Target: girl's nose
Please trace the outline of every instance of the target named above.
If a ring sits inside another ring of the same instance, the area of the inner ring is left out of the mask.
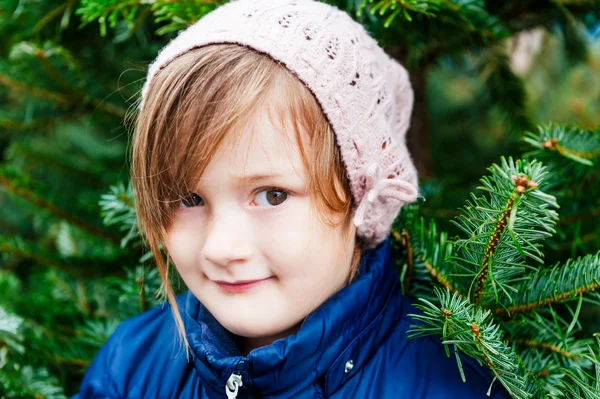
[[[250,259],[253,254],[253,247],[251,241],[251,236],[242,222],[231,215],[222,215],[220,216],[215,216],[208,227],[207,235],[202,250],[202,256],[207,260],[217,266],[228,266],[231,262],[238,261],[242,262]]]

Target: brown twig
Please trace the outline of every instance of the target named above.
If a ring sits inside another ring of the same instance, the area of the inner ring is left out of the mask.
[[[498,308],[492,311],[496,315],[519,313],[527,312],[532,310],[538,308],[551,304],[555,303],[560,302],[571,297],[575,297],[588,292],[596,290],[600,288],[600,284],[594,283],[586,287],[579,288],[574,292],[566,292],[557,296],[549,298],[539,301],[510,307],[506,308]]]
[[[36,194],[31,191],[19,187],[5,177],[0,176],[0,185],[6,188],[14,194],[41,208],[46,210],[53,215],[67,221],[73,225],[91,234],[108,240],[119,245],[121,239],[97,227],[66,212],[47,201],[41,198]]]
[[[547,343],[535,341],[536,340],[523,340],[525,339],[517,340],[507,339],[507,343],[514,343],[518,345],[521,345],[529,347],[540,348],[546,349],[559,354],[573,360],[579,360],[579,356],[572,353],[559,348],[555,345]]]

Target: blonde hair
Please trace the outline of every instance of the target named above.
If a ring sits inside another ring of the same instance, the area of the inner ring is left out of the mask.
[[[333,227],[343,226],[343,231],[348,232],[352,222],[353,199],[334,133],[314,96],[306,86],[284,66],[268,56],[248,47],[235,44],[214,44],[194,49],[174,59],[153,78],[142,108],[134,120],[135,126],[131,158],[131,171],[139,229],[156,262],[162,281],[161,291],[171,304],[177,327],[189,355],[189,346],[169,276],[169,256],[164,260],[161,250],[180,201],[194,184],[194,179],[202,174],[224,141],[259,109],[270,104],[275,93],[279,95],[276,100],[279,122],[287,118],[291,120],[297,144],[307,175],[308,190],[322,221]],[[356,277],[363,252],[361,238],[356,236],[348,283]],[[341,216],[341,222],[333,223],[327,215]]]

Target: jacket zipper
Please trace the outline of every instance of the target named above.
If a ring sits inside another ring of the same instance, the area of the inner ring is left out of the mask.
[[[242,378],[242,376],[233,372],[227,381],[225,386],[226,394],[228,399],[236,399],[238,394],[239,387],[243,385]]]
[[[225,386],[226,394],[228,399],[236,399],[238,394],[239,389],[243,384],[243,380],[242,376],[246,375],[246,379],[248,379],[245,371],[246,363],[245,359],[241,359],[237,364],[233,372],[228,379]]]

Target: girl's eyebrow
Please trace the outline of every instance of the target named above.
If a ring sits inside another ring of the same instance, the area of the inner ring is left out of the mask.
[[[253,174],[255,175],[236,176],[232,177],[236,180],[244,184],[251,184],[256,183],[261,181],[273,179],[281,177],[285,177],[287,175],[279,174]]]
[[[288,181],[292,177],[298,177],[295,172],[289,171],[285,171],[285,173],[257,173],[250,175],[241,175],[243,176],[230,175],[232,180],[239,185],[250,185],[255,184],[262,181],[279,179]],[[201,178],[197,188],[198,190],[203,189],[204,183]]]

